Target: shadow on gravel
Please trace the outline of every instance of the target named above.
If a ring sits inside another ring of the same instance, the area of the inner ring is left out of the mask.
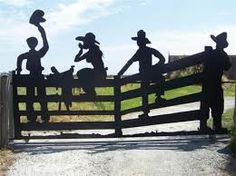
[[[236,173],[236,155],[234,154],[232,154],[230,147],[227,145],[226,147],[217,151],[218,153],[225,154],[228,159],[227,160],[226,166],[225,170],[227,171],[229,175],[235,175]]]
[[[38,141],[30,140],[27,144],[23,141],[19,141],[15,142],[11,145],[15,152],[23,152],[27,153],[31,155],[44,154],[48,154],[66,151],[71,150],[84,150],[90,154],[104,153],[104,152],[128,150],[172,150],[187,151],[191,152],[191,151],[200,149],[209,148],[209,146],[214,145],[217,143],[223,143],[228,144],[229,138],[225,136],[210,137],[206,136],[202,136],[170,137],[146,138],[118,139],[94,140],[86,141],[84,140],[80,141],[76,140],[72,141],[65,140],[43,141],[45,140]]]
[[[236,173],[236,156],[232,157],[234,156],[229,156],[229,160],[226,166],[226,170],[228,171],[230,175],[235,175]]]

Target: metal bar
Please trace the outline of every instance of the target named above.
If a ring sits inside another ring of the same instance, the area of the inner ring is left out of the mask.
[[[199,120],[200,116],[200,110],[196,110],[194,111],[182,112],[178,113],[168,114],[153,116],[148,118],[140,119],[136,119],[126,120],[122,121],[122,128],[130,128],[143,126],[161,124],[167,123],[171,123],[187,121]]]

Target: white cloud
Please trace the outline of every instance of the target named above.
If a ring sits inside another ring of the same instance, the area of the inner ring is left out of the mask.
[[[22,7],[31,3],[32,3],[32,0],[0,0],[0,3],[3,3],[9,5],[18,7]]]
[[[13,19],[1,18],[0,16],[0,24],[4,24],[0,30],[0,32],[1,44],[4,40],[4,44],[18,44],[25,40],[27,37],[34,36],[38,36],[38,33],[33,25],[28,25],[28,23],[22,23],[22,21],[18,21]]]
[[[90,0],[82,1],[78,0],[73,3],[69,4],[60,4],[58,7],[47,14],[48,23],[48,27],[49,29],[52,33],[56,33],[63,30],[70,29],[73,27],[88,23],[96,19],[113,14],[112,9],[109,8],[115,0]]]
[[[201,31],[177,31],[173,30],[167,31],[159,31],[149,35],[154,47],[158,47],[170,52],[172,54],[185,54],[187,55],[192,54],[203,51],[204,50],[204,46],[208,45],[209,46],[215,46],[215,43],[211,40],[210,35],[212,34],[217,35],[221,33],[222,32],[228,32],[228,37],[227,39],[229,43],[228,49],[227,47],[226,50],[229,54],[236,54],[236,25],[232,25],[230,26],[220,26],[212,28],[208,28]]]
[[[58,37],[58,34],[64,33],[68,30],[70,30],[74,27],[79,28],[78,26],[90,23],[96,19],[109,15],[114,12],[110,7],[113,3],[114,0],[77,0],[72,3],[61,4],[53,8],[48,12],[45,11],[45,17],[48,21],[44,25],[46,29],[47,35],[51,44],[54,38]],[[0,24],[5,24],[0,27],[0,36],[1,40],[0,45],[4,48],[2,45],[6,46],[12,46],[8,49],[11,49],[15,48],[18,52],[27,50],[27,46],[25,43],[26,38],[33,36],[40,38],[39,33],[36,27],[28,23],[29,17],[25,14],[21,14],[22,12],[27,13],[19,9],[19,11],[9,12],[9,16],[0,12]],[[32,2],[29,0],[12,0],[6,2],[16,5],[18,1],[18,3],[22,5]],[[1,51],[5,53],[5,49]],[[19,47],[21,50],[19,51]],[[41,40],[38,41],[41,42]]]
[[[80,0],[76,0],[75,2],[67,4],[60,4],[49,12],[45,12],[45,18],[48,20],[45,24],[47,32],[49,37],[57,36],[58,33],[62,33],[67,30],[71,30],[75,26],[77,27],[81,25],[89,23],[96,19],[115,13],[112,8],[110,8],[114,0],[86,0],[82,1]],[[36,28],[28,23],[28,17],[20,18],[18,12],[8,16],[0,14],[0,24],[4,24],[0,30],[0,38],[8,40],[8,42],[22,42],[22,37],[24,39],[30,35],[37,35]],[[32,2],[29,0],[12,0],[6,2],[16,5],[20,5],[26,4]]]
[[[73,27],[79,28],[78,26],[90,23],[97,19],[118,12],[112,6],[116,0],[73,0],[72,4],[67,1],[66,3],[61,3],[60,5],[48,7],[49,11],[45,11],[45,17],[48,21],[44,25],[46,29],[47,35],[51,45],[55,36],[55,40],[59,36],[58,34],[66,33],[68,29],[69,30],[73,29]],[[28,23],[29,19],[29,14],[31,14],[26,11],[32,8],[38,9],[37,3],[28,0],[22,1],[9,1],[7,4],[15,5],[19,2],[18,6],[32,2],[32,6],[28,9],[23,8],[7,7],[6,11],[3,13],[0,12],[0,24],[5,24],[0,27],[0,38],[1,54],[8,58],[12,59],[10,63],[9,60],[4,60],[3,64],[0,68],[7,68],[3,65],[16,62],[12,60],[20,53],[24,52],[28,50],[28,48],[25,41],[27,37],[34,36],[40,39],[39,33],[36,27]],[[48,56],[52,53],[56,53],[51,46],[50,52],[46,55]],[[1,2],[6,4],[6,0],[4,1],[0,0],[0,5]],[[54,54],[50,56],[54,59]],[[14,12],[10,11],[14,9]],[[39,48],[41,45],[39,43]],[[38,41],[41,42],[41,40]]]

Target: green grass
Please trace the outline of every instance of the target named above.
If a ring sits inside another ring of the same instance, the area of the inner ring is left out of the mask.
[[[235,88],[236,84],[234,83],[225,83],[224,85],[223,83],[224,95],[225,96],[230,97],[234,97],[235,95]]]
[[[222,115],[222,123],[223,127],[227,128],[228,129],[232,129],[234,124],[233,116],[234,112],[234,108],[232,108],[228,110]]]
[[[226,128],[230,131],[231,131],[234,125],[233,115],[234,113],[234,108],[232,108],[228,110],[222,115],[222,127],[225,128]],[[211,127],[212,127],[213,121],[214,120],[210,119],[208,121],[208,126]]]
[[[236,153],[236,128],[234,126],[234,121],[233,117],[234,113],[234,108],[232,108],[228,110],[222,115],[222,126],[223,128],[227,128],[230,132],[231,140],[230,145],[229,145],[231,150],[235,155]],[[209,121],[208,119],[208,126],[211,127],[213,122],[211,118]]]

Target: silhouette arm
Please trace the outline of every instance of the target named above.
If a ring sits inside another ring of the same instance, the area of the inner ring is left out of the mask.
[[[19,55],[17,59],[17,70],[16,68],[17,74],[21,74],[20,73],[22,70],[22,63],[24,59],[27,59],[27,53],[26,53]]]
[[[81,48],[78,54],[77,54],[74,60],[76,62],[82,61],[83,60],[89,57],[88,54],[89,56],[88,52],[82,55],[83,51]]]
[[[44,29],[41,25],[38,25],[38,29],[41,34],[43,42],[43,46],[38,52],[40,56],[41,57],[42,57],[46,54],[49,49],[48,41],[47,40],[46,33]]]
[[[160,65],[163,65],[165,62],[165,58],[164,57],[158,50],[152,49],[152,52],[155,57],[159,58],[159,62],[156,64]]]
[[[138,60],[137,53],[135,53],[132,57],[123,67],[119,72],[118,75],[119,76],[123,75],[128,68],[132,65],[132,63]]]
[[[80,42],[79,45],[78,45],[80,49],[79,53],[76,55],[74,61],[77,62],[81,61],[87,58],[89,54],[88,53],[88,52],[84,54],[83,53],[83,46]]]

